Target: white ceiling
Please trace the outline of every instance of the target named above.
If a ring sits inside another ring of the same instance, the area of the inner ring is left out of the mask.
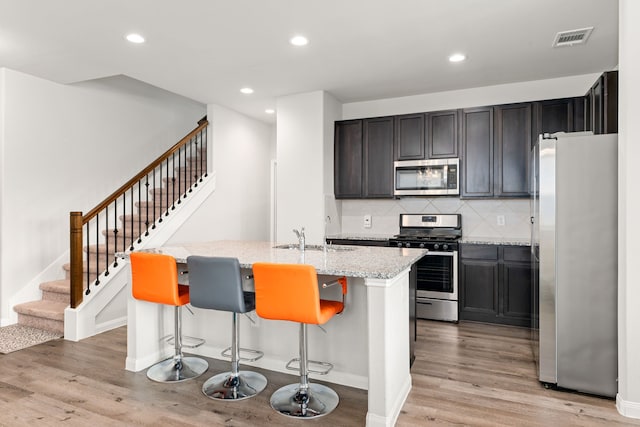
[[[122,74],[206,104],[217,103],[270,123],[275,118],[264,113],[265,108],[275,107],[277,97],[324,89],[343,103],[598,72],[616,68],[618,60],[618,0],[107,0],[0,0],[0,67],[6,67],[61,83],[72,83]],[[586,45],[558,48],[551,47],[556,32],[595,26]],[[146,36],[147,43],[138,46],[124,41],[124,35],[134,31]],[[293,47],[287,41],[299,32],[311,40],[306,47]],[[450,64],[446,57],[459,50],[469,57],[464,63]],[[238,92],[243,86],[251,86],[256,92],[248,96]]]

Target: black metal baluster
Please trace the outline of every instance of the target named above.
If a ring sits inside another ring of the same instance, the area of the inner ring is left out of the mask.
[[[168,157],[165,161],[165,172],[167,186],[166,191],[166,205],[167,209],[165,215],[166,216],[168,216],[170,212],[169,211],[169,195],[168,182],[169,172],[168,167],[169,169],[168,162]]]
[[[107,276],[110,274],[109,269],[109,236],[107,232],[105,242],[105,255],[106,265],[105,276]],[[108,228],[108,224],[109,214],[108,215],[109,210],[108,205],[105,210],[105,223]],[[99,224],[98,227],[99,229]],[[115,258],[115,253],[114,256]]]
[[[100,254],[99,247],[96,252],[96,258],[95,262],[96,270],[96,275],[95,286],[97,286],[100,284],[99,275],[100,270],[99,263],[99,256]],[[96,240],[96,245],[99,240],[99,213],[98,213],[95,218]],[[90,268],[87,269],[90,270]]]
[[[131,202],[130,209],[130,214],[129,218],[131,223],[130,226],[131,235],[130,236],[131,243],[130,244],[130,250],[134,250],[135,235],[134,234],[134,220],[133,216],[134,204],[134,191],[132,187],[130,190],[130,198]],[[124,217],[126,221],[126,210]]]
[[[176,173],[175,168],[175,153],[176,152],[172,153],[172,162],[173,172],[171,180],[172,186],[172,200],[173,198],[172,206],[172,210],[175,210],[175,205],[176,195],[175,186],[176,182],[175,173]],[[167,162],[168,164],[168,160],[167,158]]]
[[[182,178],[183,174],[182,163],[181,158],[182,160],[182,148],[181,146],[178,150],[178,165],[177,170],[174,170],[174,179],[176,173],[178,176],[178,199],[177,203],[180,204],[181,202],[183,192],[182,191]]]
[[[146,200],[146,222],[145,220],[146,229],[145,236],[149,236],[149,190],[148,173],[145,177]],[[155,220],[155,205],[154,207],[154,222]]]
[[[142,215],[140,207],[141,199],[141,186],[142,188],[140,181],[138,181],[138,204],[137,208],[138,214],[138,243],[141,243],[142,239]]]
[[[85,295],[89,295],[90,293],[90,280],[89,271],[90,269],[88,268],[90,261],[90,255],[88,251],[87,253],[87,261],[86,266],[87,270],[86,275],[86,284],[87,282],[86,288]],[[87,247],[89,247],[90,241],[90,223],[88,222],[85,227],[86,227],[85,233],[86,239],[86,243]],[[83,262],[83,267],[84,269],[85,265]]]
[[[201,154],[198,149],[198,135],[194,135],[194,141],[196,156],[194,160],[193,158],[194,170],[194,187],[198,187],[198,178],[200,175],[198,167],[198,161]]]
[[[200,148],[201,151],[200,156],[200,182],[202,182],[204,174],[203,163],[203,159],[206,155],[206,146],[203,139],[202,134],[203,136],[202,129],[199,133],[201,145]]]
[[[207,135],[206,128],[202,131],[201,132],[203,136],[204,134],[204,141],[203,146],[208,148],[208,139]],[[208,175],[208,156],[205,156],[204,163],[205,168],[204,171],[204,176],[207,177]]]
[[[158,193],[156,176],[156,169],[158,169],[159,168],[155,168],[153,171],[154,195],[153,199],[154,201],[154,207],[156,206],[156,202],[159,200],[160,203],[158,207],[159,207],[159,218],[158,222],[161,223],[163,220],[162,215],[163,211],[162,206],[162,197],[161,193],[157,198]],[[160,180],[162,176],[161,170],[161,168],[159,172],[160,176]],[[155,222],[152,228],[155,229],[156,227]]]
[[[193,141],[191,138],[188,144],[189,155],[188,158],[188,167],[189,173],[190,173],[194,174],[193,176],[195,182],[197,180],[197,176],[195,176],[195,172],[194,168],[192,167],[193,163]],[[191,193],[193,190],[193,184],[192,182],[188,192]]]
[[[117,197],[114,201],[114,227],[113,231],[114,239],[114,246],[115,252],[118,252],[118,241],[117,236],[118,232],[117,221]],[[118,265],[117,257],[115,257],[114,267],[117,267]],[[107,231],[108,229],[108,222],[107,224]],[[108,235],[108,230],[107,233]],[[124,247],[123,250],[124,252]]]

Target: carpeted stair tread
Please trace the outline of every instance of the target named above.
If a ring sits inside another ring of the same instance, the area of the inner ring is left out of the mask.
[[[57,301],[40,300],[38,301],[33,301],[16,305],[14,309],[17,313],[37,317],[59,321],[64,321],[64,312],[69,303]]]
[[[65,294],[70,295],[70,281],[67,279],[63,279],[61,280],[57,280],[46,282],[40,283],[39,288],[44,292],[49,292]]]

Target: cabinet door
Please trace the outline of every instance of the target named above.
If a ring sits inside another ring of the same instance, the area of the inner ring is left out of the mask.
[[[460,266],[459,297],[459,316],[461,320],[469,320],[487,322],[494,322],[498,314],[499,307],[498,300],[498,285],[499,273],[497,260],[491,261],[460,259]]]
[[[533,103],[533,126],[532,145],[538,140],[538,136],[543,133],[568,132],[573,131],[573,103],[571,98],[561,99],[541,101]]]
[[[385,118],[366,119],[364,122],[364,174],[363,197],[368,198],[389,198],[393,197],[393,150],[394,128],[394,117],[383,117]]]
[[[429,158],[454,158],[458,156],[458,114],[457,110],[452,110],[448,111],[435,112],[427,114],[427,124],[426,128],[427,136],[427,149]]]
[[[484,107],[483,108],[463,109],[461,115],[461,170],[462,174],[461,197],[493,197],[493,164],[494,160],[493,151],[493,107]]]
[[[494,178],[495,184],[494,197],[529,197],[529,156],[531,144],[531,120],[532,110],[530,102],[523,104],[513,104],[496,107],[495,112],[496,125],[495,130],[495,173]]]
[[[425,129],[425,115],[421,113],[415,114],[396,116],[395,121],[396,134],[395,137],[395,160],[420,160],[425,159]]]
[[[362,194],[363,152],[363,120],[352,120],[336,122],[335,126],[334,147],[334,190],[336,198],[360,198]]]
[[[588,115],[590,124],[590,129],[596,134],[617,133],[618,129],[618,71],[611,71],[603,74],[594,84],[587,95],[589,107]]]
[[[531,327],[532,291],[532,271],[530,263],[512,263],[504,261],[502,275],[501,298],[502,306],[500,311],[504,319],[504,323],[515,326]]]

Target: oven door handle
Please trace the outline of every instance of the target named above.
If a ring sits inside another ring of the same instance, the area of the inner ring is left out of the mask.
[[[433,251],[429,250],[425,255],[427,256],[431,255],[432,256],[449,256],[454,257],[457,253],[457,251],[449,251],[445,252],[441,251]]]

